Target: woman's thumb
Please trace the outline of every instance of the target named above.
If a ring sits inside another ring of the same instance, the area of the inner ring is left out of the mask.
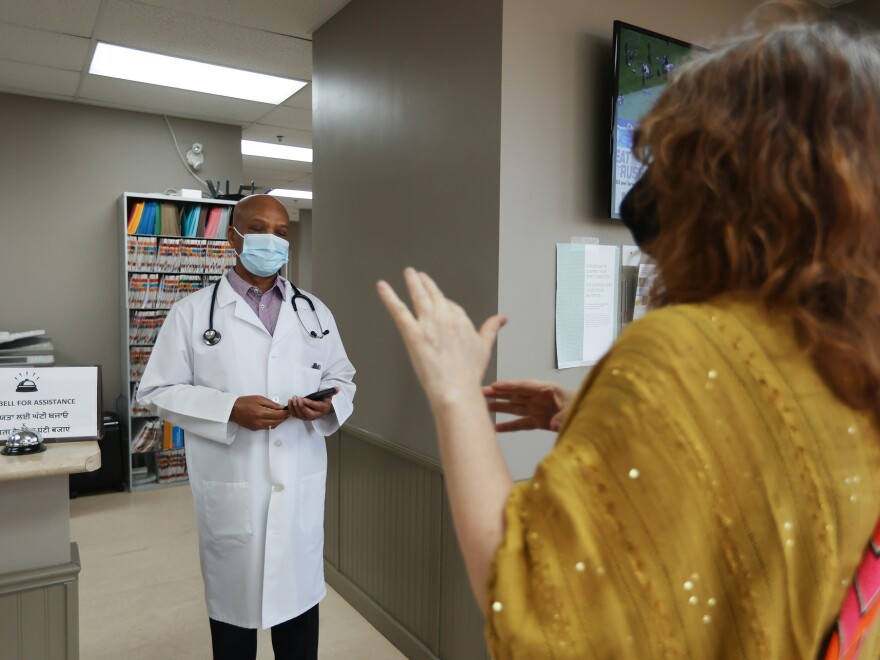
[[[494,343],[500,330],[507,322],[507,317],[502,315],[496,315],[487,319],[482,325],[479,331],[480,336],[492,343]]]

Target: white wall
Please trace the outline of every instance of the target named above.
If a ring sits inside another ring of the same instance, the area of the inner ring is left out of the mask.
[[[57,365],[102,364],[105,409],[115,410],[115,398],[120,394],[119,221],[118,199],[123,192],[163,192],[168,189],[202,187],[184,170],[163,117],[0,93],[0,237],[0,330],[44,329],[54,338]],[[240,127],[170,118],[181,146],[203,142],[206,160],[201,177],[239,182],[241,178]]]
[[[588,371],[584,368],[555,370],[555,243],[569,241],[572,236],[597,236],[603,244],[632,243],[628,232],[617,222],[607,221],[608,187],[612,23],[617,19],[694,43],[706,43],[710,35],[725,33],[760,2],[756,0],[730,0],[709,6],[694,0],[668,0],[662,3],[639,0],[603,2],[596,0],[504,0],[501,133],[501,183],[498,309],[511,319],[499,338],[498,377],[508,379],[529,377],[555,381],[576,389]],[[516,477],[529,477],[538,459],[548,451],[554,439],[548,433],[534,432],[503,436],[504,452]]]

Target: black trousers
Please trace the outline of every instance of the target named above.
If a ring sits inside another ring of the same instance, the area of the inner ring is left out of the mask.
[[[271,634],[273,648],[276,660],[318,660],[318,604],[314,607],[297,617],[272,627]],[[257,653],[257,630],[240,627],[210,619],[213,655],[213,660],[255,660]]]

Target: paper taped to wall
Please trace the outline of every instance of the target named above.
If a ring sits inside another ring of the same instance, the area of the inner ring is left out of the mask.
[[[609,246],[559,243],[557,247],[556,325],[557,369],[594,365],[610,347],[617,335],[619,327],[619,279],[621,254],[619,246]]]

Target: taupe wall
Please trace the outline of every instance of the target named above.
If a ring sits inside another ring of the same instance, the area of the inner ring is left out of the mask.
[[[102,364],[105,409],[113,409],[119,390],[120,356],[118,200],[123,192],[163,192],[169,189],[202,187],[187,173],[175,149],[163,117],[7,94],[0,94],[0,252],[0,319],[0,330],[45,329],[54,339],[57,364]],[[197,141],[204,145],[206,161],[200,175],[204,178],[241,181],[240,127],[170,118],[182,150]]]
[[[375,281],[384,277],[399,289],[404,266],[413,265],[435,275],[441,287],[479,318],[492,314],[497,307],[501,33],[501,0],[413,2],[409,0],[354,0],[314,34],[314,118],[313,291],[333,308],[348,353],[357,369],[358,395],[350,423],[434,458],[438,455],[429,411],[405,355],[401,340],[375,294]]]
[[[603,244],[630,244],[632,239],[621,224],[607,220],[608,194],[611,55],[612,23],[617,19],[695,43],[706,43],[711,35],[725,33],[759,3],[755,0],[734,0],[712,4],[711,12],[697,0],[671,0],[661,3],[644,0],[618,0],[614,2],[559,0],[504,0],[501,163],[500,254],[498,309],[511,319],[499,337],[498,378],[536,378],[556,381],[576,389],[586,375],[586,368],[555,370],[555,243],[569,241],[572,236],[597,236]],[[505,436],[502,447],[516,477],[530,476],[538,459],[548,451],[554,439],[548,433],[534,432]]]
[[[302,209],[299,211],[298,234],[298,256],[296,276],[297,278],[296,283],[298,287],[310,291],[312,290],[312,269],[313,259],[312,236],[312,209]]]
[[[612,22],[616,18],[699,44],[727,31],[759,3],[755,0],[733,0],[706,12],[697,0],[672,0],[661,5],[643,0],[598,1],[408,2],[404,0],[354,0],[315,34],[314,290],[332,305],[351,356],[358,369],[359,394],[352,424],[436,458],[437,453],[428,411],[392,325],[377,302],[372,284],[381,276],[400,286],[400,268],[410,263],[435,275],[443,289],[466,308],[477,322],[499,310],[511,318],[499,341],[497,376],[504,378],[532,377],[558,381],[576,389],[587,370],[555,370],[555,244],[577,236],[597,236],[605,243],[630,243],[626,229],[607,220],[608,142]],[[505,435],[502,445],[516,478],[527,477],[553,442],[549,433]]]

